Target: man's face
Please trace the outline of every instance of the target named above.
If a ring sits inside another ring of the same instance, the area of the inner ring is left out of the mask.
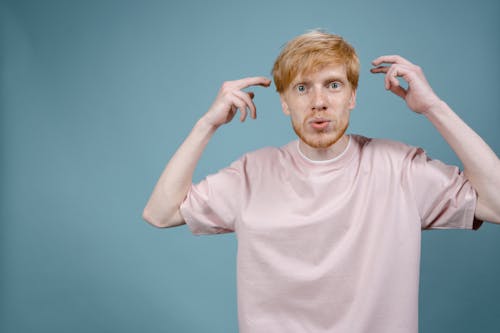
[[[294,130],[302,142],[313,148],[324,149],[330,147],[343,137],[349,123],[350,111],[355,107],[356,93],[352,88],[347,78],[345,66],[341,65],[333,65],[312,73],[298,76],[280,96],[284,113],[290,116]]]

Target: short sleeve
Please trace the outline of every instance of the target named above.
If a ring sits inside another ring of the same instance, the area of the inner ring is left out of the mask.
[[[234,162],[228,167],[221,170],[215,174],[208,176],[198,184],[193,184],[188,193],[180,208],[180,212],[193,234],[201,235],[204,234],[216,234],[233,232],[235,228],[235,222],[237,218],[239,210],[241,193],[243,193],[242,185],[243,169],[243,160],[241,159]]]
[[[458,167],[447,165],[437,160],[430,159],[421,148],[412,148],[408,153],[406,157],[406,176],[412,196],[415,201],[421,219],[422,229],[478,229],[483,222],[475,219],[474,214],[477,201],[477,195],[475,190]]]

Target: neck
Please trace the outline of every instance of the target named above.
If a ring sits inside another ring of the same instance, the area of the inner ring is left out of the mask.
[[[330,160],[335,158],[342,154],[345,150],[348,144],[349,140],[348,136],[344,134],[339,140],[332,145],[328,147],[324,148],[315,148],[310,146],[301,140],[299,140],[299,148],[302,154],[311,160],[318,161]]]

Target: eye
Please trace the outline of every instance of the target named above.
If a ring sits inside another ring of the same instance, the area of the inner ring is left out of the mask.
[[[335,89],[339,89],[341,87],[341,83],[339,82],[335,81],[330,83],[330,88]]]
[[[296,86],[297,91],[300,93],[302,93],[306,91],[306,86],[304,84],[300,84]]]

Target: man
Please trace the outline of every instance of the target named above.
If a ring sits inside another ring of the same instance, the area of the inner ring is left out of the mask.
[[[265,77],[253,77],[224,83],[210,109],[197,123],[164,170],[144,211],[144,219],[157,227],[169,227],[187,223],[194,234],[236,232],[238,240],[238,311],[240,332],[417,332],[418,287],[421,229],[477,229],[483,220],[500,223],[500,161],[494,152],[432,91],[421,69],[400,56],[383,56],[373,61],[372,73],[383,73],[386,89],[403,98],[410,109],[428,118],[447,141],[463,163],[464,171],[428,158],[422,150],[400,143],[345,134],[351,110],[355,107],[359,68],[359,61],[354,49],[339,36],[319,31],[314,31],[297,37],[286,45],[274,64],[273,75],[284,113],[289,115],[298,140],[279,148],[265,148],[245,155],[230,166],[207,178],[197,185],[192,185],[192,173],[209,139],[220,126],[231,121],[239,109],[241,122],[249,115],[256,119],[256,108],[252,100],[253,94],[241,90],[256,85],[267,87],[272,83]],[[406,89],[400,85],[398,77],[409,83]]]

